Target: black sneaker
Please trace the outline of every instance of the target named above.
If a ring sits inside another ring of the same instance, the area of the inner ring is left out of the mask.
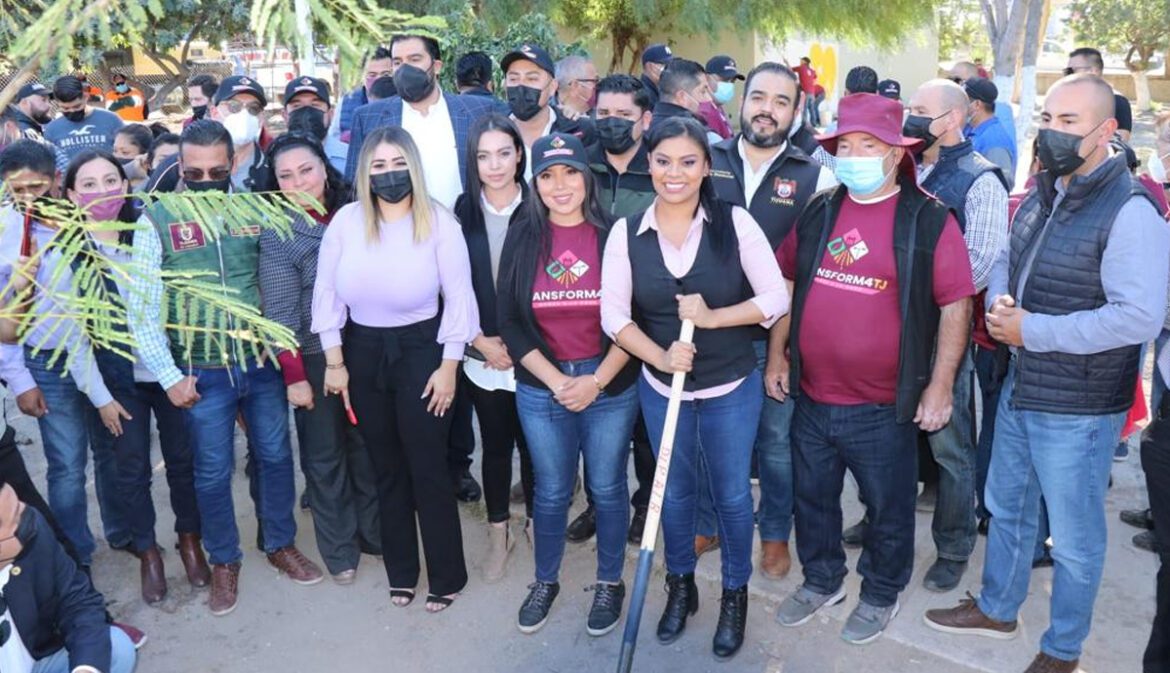
[[[1150,508],[1145,509],[1131,510],[1122,510],[1120,513],[1120,520],[1127,524],[1141,529],[1150,530],[1154,530],[1154,524]]]
[[[868,520],[864,518],[856,524],[844,530],[842,536],[843,545],[848,548],[859,548],[863,546],[868,524]]]
[[[541,629],[547,621],[551,607],[559,592],[559,583],[549,583],[536,581],[529,586],[530,591],[519,612],[517,625],[520,631],[525,634],[531,634]]]
[[[640,546],[642,542],[645,524],[646,524],[647,512],[647,508],[636,508],[629,524],[627,540],[629,544]]]
[[[454,490],[457,500],[464,503],[470,503],[477,502],[482,496],[482,490],[479,484],[473,477],[468,469],[464,469],[461,473],[458,473],[452,476],[452,481]]]
[[[580,515],[569,524],[566,533],[566,538],[569,542],[580,543],[587,541],[595,535],[596,531],[596,521],[595,510],[591,506],[586,508]]]
[[[594,598],[588,619],[587,629],[588,635],[596,637],[606,635],[616,627],[620,621],[625,594],[624,582],[620,581],[616,584],[599,583],[587,589],[595,592]]]

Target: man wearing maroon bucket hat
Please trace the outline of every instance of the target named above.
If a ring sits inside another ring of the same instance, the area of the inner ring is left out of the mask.
[[[840,499],[846,467],[856,477],[869,522],[857,571],[863,576],[859,601],[844,626],[842,638],[857,645],[876,640],[899,610],[898,597],[911,577],[914,553],[917,431],[937,431],[951,420],[953,382],[968,336],[973,286],[969,257],[957,221],[947,208],[917,187],[912,153],[923,141],[902,136],[902,108],[898,102],[872,94],[853,94],[840,101],[837,131],[817,139],[837,160],[836,171],[841,187],[815,195],[776,254],[793,295],[793,311],[772,330],[765,380],[770,396],[792,395],[796,401],[792,427],[796,542],[804,576],[804,584],[780,605],[776,621],[794,627],[809,622],[820,608],[844,601],[845,555],[839,533],[843,524]]]

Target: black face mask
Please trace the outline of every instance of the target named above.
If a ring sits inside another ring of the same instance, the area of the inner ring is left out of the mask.
[[[85,109],[73,111],[63,113],[63,116],[70,121],[75,123],[79,123],[85,119]]]
[[[1037,135],[1037,155],[1044,169],[1058,176],[1065,176],[1073,173],[1085,163],[1085,158],[1079,155],[1080,147],[1087,135],[1083,136],[1049,129],[1040,129]],[[1095,131],[1097,127],[1089,132]]]
[[[328,126],[325,122],[325,112],[313,107],[301,107],[288,114],[288,129],[290,133],[295,132],[313,137],[323,142],[327,134]]]
[[[227,193],[230,189],[231,183],[231,178],[229,177],[222,180],[184,181],[184,186],[188,191],[197,192],[211,192],[215,191]]]
[[[396,204],[412,194],[412,183],[409,171],[405,169],[370,175],[371,191],[379,198],[389,203]]]
[[[431,94],[436,84],[431,73],[411,65],[402,64],[394,71],[393,79],[398,95],[407,102],[418,102],[423,100]]]
[[[924,145],[917,152],[923,152],[937,142],[938,137],[931,133],[930,126],[936,118],[918,115],[909,115],[904,123],[902,134],[908,137],[924,140]]]
[[[605,151],[614,154],[621,154],[627,151],[635,145],[637,141],[632,137],[633,121],[615,117],[608,117],[596,121],[595,125],[598,138]]]
[[[512,113],[518,120],[527,121],[536,116],[542,108],[540,101],[543,90],[521,85],[506,87],[507,100]]]
[[[196,121],[204,118],[206,114],[208,109],[208,105],[201,105],[192,107],[193,117]]]

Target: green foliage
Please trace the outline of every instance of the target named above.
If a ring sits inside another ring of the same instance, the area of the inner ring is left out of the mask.
[[[992,51],[978,0],[943,0],[937,10],[937,17],[940,60],[950,60],[982,58],[990,63]]]
[[[1166,49],[1170,40],[1170,3],[1166,0],[1075,0],[1070,6],[1071,15],[1070,24],[1079,41],[1094,45],[1106,52],[1126,54],[1126,65],[1132,71],[1144,71],[1150,69],[1150,62],[1157,50]]]
[[[60,320],[68,327],[61,340],[64,344],[80,336],[86,338],[97,348],[109,349],[131,358],[136,344],[129,330],[128,304],[131,299],[109,291],[108,279],[129,292],[139,291],[132,281],[140,271],[130,264],[110,259],[95,248],[91,234],[101,231],[144,231],[149,223],[89,222],[81,211],[67,201],[51,200],[37,205],[40,219],[57,223],[57,232],[47,245],[33,254],[34,261],[56,256],[59,260],[52,275],[40,285],[21,268],[16,269],[12,279],[0,291],[0,297],[12,297],[19,277],[33,281],[34,292],[50,300],[55,310],[35,315],[28,304],[10,301],[0,309],[0,320],[14,321],[20,326],[21,340],[35,350],[45,347],[45,340],[31,341],[27,329],[33,321]],[[218,281],[214,270],[197,273],[163,271],[161,275],[165,296],[176,298],[180,309],[178,321],[164,326],[179,335],[178,345],[189,350],[196,336],[207,335],[227,359],[257,358],[270,347],[295,348],[296,337],[288,328],[262,317],[259,308],[242,302],[234,290],[224,288]],[[289,236],[292,215],[303,211],[282,195],[202,193],[136,194],[148,204],[165,208],[177,217],[200,222],[207,237],[212,240],[237,227],[260,225]],[[69,361],[78,354],[56,348],[51,359]],[[70,283],[64,283],[64,274],[73,271]]]
[[[526,14],[511,22],[505,23],[503,29],[498,32],[486,31],[484,21],[476,15],[469,4],[465,4],[460,8],[446,16],[446,29],[438,33],[446,65],[440,74],[440,81],[444,90],[455,91],[455,63],[459,56],[474,51],[486,52],[497,65],[504,54],[524,43],[539,44],[547,50],[554,62],[568,55],[585,53],[580,41],[566,44],[556,31],[552,22],[542,14]],[[492,71],[496,77],[496,88],[500,89],[502,75],[497,67]]]

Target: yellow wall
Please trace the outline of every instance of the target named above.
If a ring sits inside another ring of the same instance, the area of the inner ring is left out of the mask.
[[[224,59],[222,53],[212,44],[196,41],[191,44],[192,48],[189,52],[188,58],[192,60],[204,61]],[[139,49],[133,49],[134,71],[136,75],[161,75],[166,74],[160,68]],[[170,55],[177,60],[181,55],[181,49],[176,48],[170,51]],[[190,52],[197,48],[204,50],[202,56],[198,57],[192,56]]]

